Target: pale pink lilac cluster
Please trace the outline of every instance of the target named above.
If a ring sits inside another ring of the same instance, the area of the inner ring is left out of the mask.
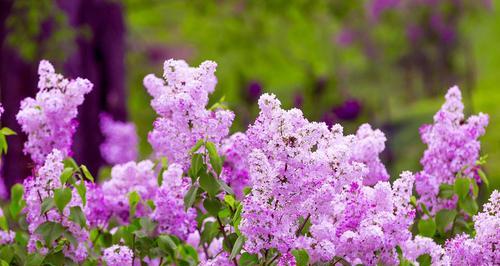
[[[248,138],[244,133],[238,132],[223,140],[220,152],[225,158],[222,172],[220,178],[226,182],[233,190],[238,199],[243,198],[243,189],[251,185],[249,182],[248,165],[248,155],[251,150]]]
[[[103,253],[102,260],[107,263],[105,264],[108,266],[124,266],[133,265],[133,253],[131,249],[126,246],[118,245],[113,245],[110,247],[105,249]]]
[[[135,125],[131,122],[126,122],[116,121],[108,114],[104,113],[100,115],[100,125],[101,131],[104,137],[104,141],[100,146],[101,155],[106,162],[111,165],[124,163],[136,160],[138,155],[138,138]]]
[[[38,85],[39,91],[35,98],[28,97],[22,101],[20,110],[16,117],[20,125],[23,132],[26,133],[28,138],[24,145],[24,150],[25,154],[29,154],[34,162],[38,165],[43,165],[45,158],[53,149],[58,149],[65,157],[71,154],[72,137],[76,129],[78,123],[76,119],[78,106],[82,104],[84,100],[84,95],[90,92],[93,86],[91,82],[86,79],[78,78],[74,80],[69,80],[65,78],[60,74],[55,73],[54,67],[47,61],[42,60],[38,68],[39,80]]]
[[[155,196],[158,188],[156,175],[154,169],[154,163],[148,160],[145,160],[140,162],[130,162],[123,164],[115,165],[111,170],[111,178],[102,184],[102,191],[104,195],[104,200],[106,207],[110,209],[114,216],[124,223],[129,222],[130,215],[129,194],[136,191],[143,201],[152,200]],[[140,203],[137,207],[136,216],[139,217],[150,214],[151,210],[147,205]]]
[[[154,202],[156,207],[151,216],[152,219],[158,223],[158,232],[164,234],[172,234],[183,240],[186,240],[190,234],[194,232],[197,224],[196,219],[197,214],[195,208],[184,209],[184,197],[192,183],[189,177],[183,177],[183,173],[182,166],[178,164],[171,164],[163,174],[163,182],[156,195],[154,198]]]
[[[221,109],[210,110],[206,108],[210,95],[214,90],[217,80],[214,74],[216,67],[216,63],[211,61],[205,61],[198,68],[191,67],[183,60],[167,60],[164,64],[164,79],[158,78],[151,74],[145,77],[144,84],[148,92],[153,98],[151,105],[160,117],[154,122],[154,128],[149,134],[148,138],[157,156],[166,156],[170,162],[181,164],[185,170],[189,167],[190,159],[189,151],[200,138],[219,144],[227,136],[234,117],[233,112]]]
[[[257,253],[263,250],[275,248],[282,254],[288,254],[292,249],[303,248],[309,251],[312,261],[321,262],[329,261],[336,255],[342,256],[352,263],[376,264],[379,260],[389,263],[397,262],[396,245],[412,237],[408,229],[412,222],[415,213],[409,202],[414,180],[412,173],[404,173],[391,189],[389,182],[378,182],[373,188],[362,184],[370,170],[363,162],[354,160],[353,146],[370,146],[382,139],[377,131],[373,141],[361,134],[357,137],[352,135],[344,136],[340,125],[334,125],[330,131],[326,124],[306,121],[300,110],[294,109],[287,111],[281,109],[280,103],[273,95],[264,94],[259,101],[260,113],[255,123],[248,129],[247,134],[252,150],[249,156],[249,174],[252,185],[252,193],[243,200],[243,210],[240,230],[246,237],[245,249],[250,252]],[[302,236],[300,231],[306,219],[311,223],[310,236]],[[364,127],[361,131],[373,135],[371,128]],[[373,158],[378,160],[378,156],[366,156]]]
[[[439,244],[435,243],[433,239],[417,235],[414,239],[411,239],[401,244],[404,258],[417,265],[417,259],[422,255],[429,255],[431,258],[431,265],[442,266],[450,266],[450,259],[448,255],[443,248]],[[461,265],[461,263],[457,264],[451,264],[454,265]]]
[[[488,115],[481,113],[469,117],[466,121],[463,113],[464,107],[462,102],[461,93],[458,87],[454,86],[447,91],[445,102],[441,108],[434,116],[434,124],[429,125],[425,125],[420,128],[420,133],[422,140],[427,146],[421,161],[420,161],[424,169],[416,175],[416,190],[419,196],[419,203],[424,203],[432,214],[444,208],[454,209],[456,204],[456,199],[442,199],[438,197],[440,184],[453,184],[458,173],[463,173],[463,175],[474,178],[480,183],[480,177],[475,171],[476,162],[479,158],[480,148],[480,143],[478,138],[484,134],[489,120]]]
[[[45,243],[44,248],[37,248],[37,241],[44,243],[43,238],[34,231],[41,225],[47,221],[59,223],[68,229],[68,230],[77,240],[78,246],[68,245],[63,250],[65,255],[77,261],[83,261],[87,256],[87,247],[89,238],[89,234],[87,230],[69,219],[70,213],[70,208],[78,206],[83,209],[83,205],[82,200],[76,189],[72,189],[72,196],[71,200],[64,209],[61,215],[57,209],[51,209],[44,214],[41,207],[44,199],[54,196],[54,190],[62,187],[60,180],[64,167],[63,161],[64,157],[63,152],[55,149],[46,157],[44,165],[39,168],[35,176],[28,177],[24,182],[25,191],[24,198],[26,205],[24,211],[28,225],[28,230],[30,233],[30,238],[28,244],[28,252],[46,252],[45,245],[51,245],[54,243]]]
[[[389,181],[389,175],[384,165],[378,155],[384,151],[386,138],[383,132],[378,129],[374,130],[372,128],[369,124],[362,124],[356,132],[356,135],[352,149],[352,160],[363,163],[367,166],[369,171],[363,181],[363,185],[374,185],[379,181]]]
[[[489,202],[483,206],[483,211],[473,217],[474,222],[475,236],[473,237],[463,234],[456,237],[446,242],[446,253],[450,256],[452,265],[500,265],[500,252],[498,251],[500,247],[500,192],[496,190],[491,194]]]

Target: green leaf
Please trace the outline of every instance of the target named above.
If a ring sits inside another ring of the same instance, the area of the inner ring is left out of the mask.
[[[455,186],[448,184],[445,183],[441,184],[439,188],[439,192],[438,196],[441,198],[447,199],[451,198],[455,194],[454,187]]]
[[[24,187],[20,184],[15,184],[11,189],[11,201],[13,201],[17,202],[21,201],[24,193]]]
[[[67,204],[71,201],[72,197],[72,193],[71,189],[67,188],[60,188],[54,190],[54,202],[59,211],[62,213]]]
[[[418,224],[418,226],[419,234],[423,236],[432,237],[434,236],[436,229],[436,225],[435,221],[431,218],[426,220],[425,219],[421,219]]]
[[[0,133],[6,136],[13,135],[17,135],[16,132],[11,129],[7,127],[3,127],[0,131]]]
[[[244,244],[245,240],[243,236],[241,234],[236,240],[232,249],[229,259],[231,260],[235,258],[240,252]]]
[[[459,207],[467,213],[472,216],[476,214],[477,214],[479,208],[477,203],[472,197],[468,196],[464,199],[459,199]]]
[[[479,197],[478,196],[479,190],[479,188],[477,184],[475,179],[471,179],[472,189],[474,199],[475,198]]]
[[[194,153],[199,150],[199,148],[203,145],[204,141],[203,139],[199,139],[196,143],[192,148],[190,152],[193,153]]]
[[[454,210],[442,209],[437,213],[435,217],[436,225],[437,229],[440,234],[444,235],[446,227],[451,223],[453,222],[457,214],[458,213]]]
[[[13,247],[8,245],[0,248],[0,259],[8,263],[10,263],[12,260],[15,254],[15,251]]]
[[[484,184],[488,187],[489,187],[489,181],[486,175],[482,169],[478,169],[477,172],[481,179]]]
[[[431,216],[425,204],[421,203],[420,206],[424,214],[429,215],[427,216]]]
[[[135,191],[134,191],[129,194],[129,211],[130,217],[134,217],[135,215],[137,206],[141,199],[140,195]]]
[[[420,255],[417,259],[417,262],[419,262],[419,265],[422,266],[430,266],[432,261],[431,256],[428,254],[422,254],[424,255]]]
[[[41,214],[43,215],[53,208],[56,207],[54,200],[54,198],[50,197],[44,199],[41,205]]]
[[[163,182],[163,174],[165,170],[165,168],[161,168],[158,174],[157,179],[158,186],[162,187],[161,186]]]
[[[48,221],[40,225],[35,231],[35,233],[36,233],[42,237],[47,245],[50,245],[57,239],[62,235],[65,230],[65,229],[61,224],[53,222]]]
[[[0,155],[3,151],[4,154],[6,154],[8,150],[8,146],[6,138],[4,135],[0,134]]]
[[[200,177],[200,185],[210,196],[214,197],[218,194],[220,187],[219,183],[217,181],[213,176],[214,175],[204,172],[203,171]]]
[[[221,202],[218,199],[214,198],[206,198],[203,203],[204,208],[212,215],[215,216],[217,216],[218,212],[221,210],[222,206]]]
[[[305,250],[301,249],[299,250],[293,250],[292,253],[295,258],[297,266],[305,266],[309,265],[309,256],[307,252]]]
[[[61,184],[64,185],[65,185],[69,178],[72,177],[73,173],[74,173],[74,169],[72,168],[64,168],[64,169],[60,177]]]
[[[86,219],[85,215],[80,207],[81,206],[75,206],[70,208],[70,213],[69,220],[73,221],[78,224],[79,224],[81,228],[85,228],[86,226]]]
[[[186,194],[184,198],[184,206],[186,210],[190,208],[194,203],[195,202],[198,190],[198,186],[196,185],[192,185]]]
[[[224,197],[224,201],[232,208],[236,207],[235,206],[236,201],[235,200],[234,196],[230,195],[225,195]]]
[[[35,252],[36,253],[32,253],[28,254],[26,262],[26,266],[37,266],[42,265],[43,262],[45,258],[43,255]]]
[[[94,183],[94,178],[88,169],[85,165],[81,165],[81,167],[80,167],[85,177],[93,183]]]
[[[459,196],[460,199],[464,199],[468,194],[470,186],[470,180],[467,178],[456,178],[455,181],[454,185],[454,189],[455,193]]]
[[[4,231],[9,231],[9,228],[7,220],[5,216],[0,216],[0,228]]]
[[[417,207],[417,201],[416,197],[412,195],[410,198],[410,203],[415,207]]]
[[[168,254],[174,256],[177,248],[177,246],[170,236],[166,235],[160,235],[158,238],[158,246],[164,251]]]
[[[78,242],[77,240],[70,231],[66,230],[63,233],[63,237],[65,237],[70,243],[73,247],[77,247],[78,246]]]
[[[219,179],[217,179],[217,181],[220,187],[227,193],[233,195],[235,194],[232,188],[226,184],[223,180]]]
[[[228,235],[223,239],[223,249],[229,253],[231,253],[235,244],[236,240],[238,239],[238,235],[234,233],[232,233]],[[219,229],[220,231],[220,226]]]
[[[87,199],[86,198],[86,194],[87,188],[85,182],[82,180],[80,180],[79,184],[75,184],[74,186],[76,189],[82,201],[83,206],[87,205],[86,204]]]
[[[78,169],[79,169],[78,165],[74,159],[70,157],[67,157],[64,161],[64,167],[67,168],[72,168],[76,171]]]
[[[238,263],[238,265],[243,266],[253,266],[258,265],[258,257],[256,254],[252,254],[245,252],[240,257]]]
[[[201,169],[203,169],[204,162],[203,161],[203,155],[201,154],[193,154],[191,161],[191,166],[188,172],[188,174],[191,178],[193,182],[194,183],[199,175]]]
[[[209,154],[210,162],[213,168],[216,172],[219,176],[220,175],[222,168],[222,161],[217,151],[214,143],[210,142],[206,142],[206,144],[205,145]]]

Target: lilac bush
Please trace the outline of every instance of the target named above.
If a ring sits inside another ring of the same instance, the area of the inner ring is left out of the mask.
[[[96,181],[87,168],[70,157],[72,137],[76,124],[77,108],[92,85],[83,79],[67,80],[56,74],[49,62],[41,61],[39,91],[36,99],[24,99],[17,117],[28,137],[25,148],[35,163],[32,176],[12,187],[10,201],[0,212],[0,259],[2,264],[29,265],[362,265],[500,265],[498,250],[500,220],[500,192],[494,191],[480,212],[478,192],[487,188],[488,180],[483,170],[485,159],[480,153],[479,137],[485,134],[489,116],[482,114],[465,119],[459,87],[452,87],[446,95],[444,104],[434,117],[434,123],[420,128],[421,138],[427,146],[421,161],[422,169],[416,173],[405,171],[392,182],[380,157],[387,139],[382,131],[364,123],[353,135],[345,134],[341,124],[330,125],[307,120],[299,109],[284,110],[275,95],[265,94],[258,99],[260,114],[246,131],[228,134],[234,116],[220,101],[208,108],[209,96],[216,86],[215,63],[208,60],[195,69],[183,61],[166,60],[163,79],[148,75],[143,82],[153,99],[151,104],[159,116],[148,136],[154,152],[147,160],[138,161],[137,138],[133,124],[113,121],[108,115],[102,115],[101,128],[105,138],[100,151],[111,167],[110,177]],[[9,129],[1,128],[1,153],[7,152],[6,136],[16,134]]]

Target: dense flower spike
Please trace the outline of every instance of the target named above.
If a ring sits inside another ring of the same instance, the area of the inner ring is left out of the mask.
[[[108,266],[120,266],[133,265],[133,252],[127,246],[115,245],[114,245],[104,250],[102,260],[107,263],[105,264]]]
[[[439,111],[434,116],[434,124],[430,125],[425,125],[420,128],[421,140],[428,146],[421,160],[423,169],[416,177],[416,188],[417,192],[420,196],[419,203],[424,203],[432,214],[443,208],[454,209],[456,199],[447,200],[438,198],[439,186],[444,183],[449,184],[453,184],[457,174],[461,172],[466,176],[475,177],[479,182],[480,178],[474,170],[476,162],[479,157],[480,145],[478,138],[485,133],[485,129],[488,123],[488,116],[481,113],[476,116],[471,116],[465,121],[463,111],[464,107],[461,101],[461,93],[457,86],[450,88],[446,96],[446,101]]]
[[[206,61],[196,68],[189,67],[186,62],[179,60],[167,60],[164,64],[164,80],[156,77],[151,74],[145,77],[144,84],[153,99],[151,105],[160,117],[154,122],[154,129],[150,133],[148,138],[157,156],[166,156],[170,162],[181,164],[186,171],[190,161],[188,150],[201,138],[219,144],[223,138],[227,136],[235,115],[230,111],[219,109],[214,110],[206,109],[209,94],[213,92],[217,80],[214,74],[216,65],[213,61]]]
[[[97,184],[87,184],[87,191],[86,195],[87,199],[87,203],[84,210],[85,214],[89,227],[94,228],[98,228],[102,229],[107,227],[109,220],[113,214],[112,209],[107,206],[110,204],[107,204],[102,187]]]
[[[48,61],[42,60],[38,68],[39,80],[38,85],[39,91],[35,98],[26,98],[21,103],[21,108],[16,118],[21,126],[22,131],[28,135],[28,139],[24,146],[24,152],[30,155],[33,161],[38,165],[43,165],[45,158],[53,149],[58,149],[66,156],[71,154],[72,137],[78,124],[76,120],[78,106],[82,104],[84,100],[84,95],[90,92],[93,85],[88,80],[79,78],[72,80],[65,79],[62,75],[55,73],[53,66]]]
[[[193,208],[189,208],[188,210],[184,210],[184,203],[183,199],[191,183],[190,179],[187,177],[183,177],[182,165],[177,164],[172,164],[163,174],[163,182],[156,195],[154,201],[156,208],[151,217],[153,220],[158,222],[158,231],[161,233],[170,234],[174,235],[183,240],[187,239],[189,234],[193,232],[196,228],[196,210]]]
[[[65,255],[72,258],[76,261],[81,261],[87,257],[87,242],[89,239],[89,232],[78,224],[70,220],[70,208],[75,207],[83,208],[82,200],[76,189],[71,189],[71,200],[65,207],[62,214],[55,209],[51,209],[44,213],[42,211],[42,204],[44,200],[50,197],[54,197],[55,190],[63,187],[60,181],[60,177],[64,169],[63,158],[63,152],[54,149],[46,158],[45,164],[39,168],[37,175],[27,178],[24,182],[25,191],[24,198],[26,202],[26,207],[24,211],[26,214],[26,220],[28,224],[28,231],[31,233],[28,245],[28,252],[44,252],[46,246],[53,245],[53,243],[45,243],[43,237],[36,232],[37,228],[46,222],[52,222],[59,223],[66,228],[73,236],[76,239],[77,247],[72,244],[64,248]],[[45,244],[41,250],[36,246],[39,241]]]
[[[138,163],[134,162],[130,162],[123,164],[114,166],[111,171],[111,178],[102,184],[102,189],[104,196],[104,200],[106,205],[121,222],[125,222],[129,221],[129,212],[130,208],[129,201],[129,195],[133,192],[137,192],[143,201],[154,199],[157,189],[157,179],[153,168],[154,166],[153,161],[145,160]],[[149,207],[143,204],[138,204],[136,215],[140,217],[146,215],[150,212]]]
[[[100,146],[101,154],[105,161],[111,165],[124,163],[136,160],[138,155],[138,138],[135,125],[131,122],[122,122],[113,120],[109,114],[101,114],[100,119],[100,127],[105,139],[103,143]]]
[[[482,212],[473,217],[476,234],[472,239],[466,235],[460,235],[451,240],[446,243],[446,250],[451,259],[453,265],[500,265],[500,254],[498,251],[500,244],[500,192],[495,190],[490,197],[489,202],[485,204]]]

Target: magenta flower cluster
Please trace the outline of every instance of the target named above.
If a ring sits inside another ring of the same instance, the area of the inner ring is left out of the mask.
[[[136,160],[138,156],[138,138],[135,125],[130,122],[115,121],[109,114],[103,113],[100,117],[100,125],[101,131],[104,137],[104,141],[100,146],[101,155],[106,162],[111,165],[124,163]]]

